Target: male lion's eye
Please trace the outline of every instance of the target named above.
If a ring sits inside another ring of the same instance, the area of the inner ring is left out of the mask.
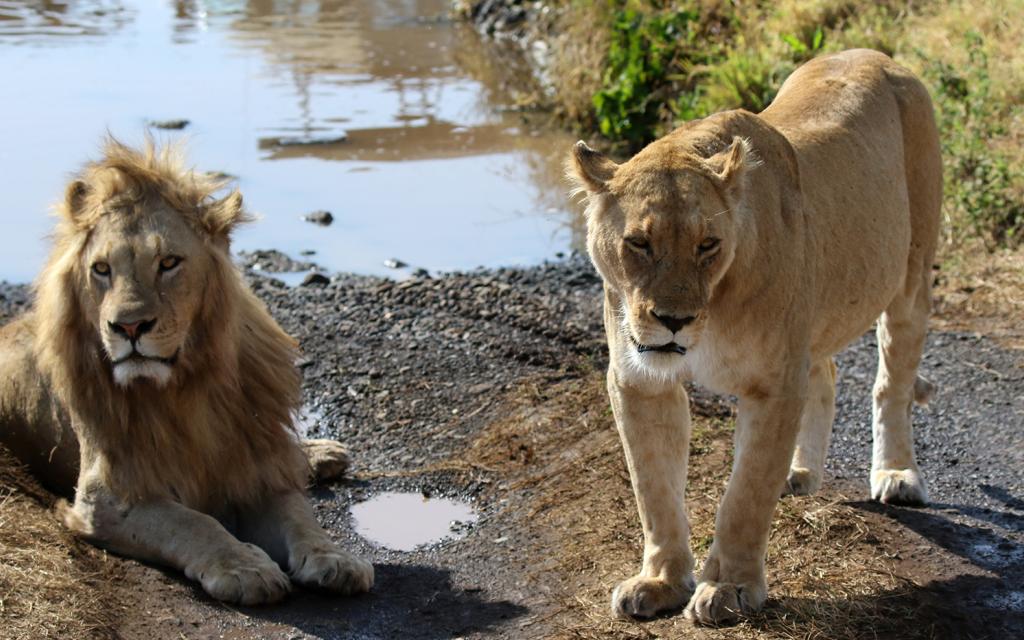
[[[631,248],[642,253],[648,253],[651,249],[650,243],[645,238],[633,236],[625,238],[625,243]]]
[[[110,275],[111,270],[109,264],[105,262],[97,262],[92,265],[92,269],[93,273],[97,275],[102,277],[106,277]]]
[[[172,270],[180,264],[182,260],[180,257],[174,256],[167,256],[160,261],[159,265],[160,271],[165,272]]]
[[[705,239],[699,244],[698,249],[701,254],[705,255],[717,249],[720,245],[720,239],[710,237]]]

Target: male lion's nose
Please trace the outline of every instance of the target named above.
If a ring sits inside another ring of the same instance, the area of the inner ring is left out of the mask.
[[[132,322],[108,322],[112,331],[134,341],[146,333],[152,330],[156,323],[156,319]]]
[[[651,314],[662,324],[674,334],[687,325],[695,320],[695,316],[688,316],[681,318],[659,314],[651,310]]]

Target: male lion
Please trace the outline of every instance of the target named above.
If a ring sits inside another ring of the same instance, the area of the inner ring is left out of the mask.
[[[930,386],[917,376],[930,306],[930,273],[940,221],[941,173],[939,142],[928,92],[917,79],[882,53],[854,49],[809,62],[791,75],[770,107],[757,115],[738,109],[688,123],[619,165],[578,142],[570,161],[570,175],[587,198],[588,251],[605,284],[604,316],[610,355],[608,390],[630,472],[645,537],[642,571],[613,590],[612,607],[616,615],[646,617],[687,604],[685,615],[698,623],[720,623],[759,609],[767,597],[764,561],[771,517],[781,492],[812,493],[820,487],[834,413],[835,367],[832,357],[878,319],[879,369],[874,389],[874,450],[870,480],[872,497],[882,502],[921,504],[927,496],[914,456],[910,420],[911,401],[925,401]],[[690,421],[683,379],[739,397],[734,469],[717,516],[715,537],[699,583],[695,585],[684,498]]]
[[[142,153],[110,140],[102,160],[89,165],[67,188],[49,262],[37,283],[34,307],[23,317],[0,329],[0,440],[57,490],[69,490],[76,481],[74,505],[61,510],[65,524],[91,541],[121,554],[181,569],[215,598],[248,605],[279,601],[294,582],[346,594],[367,591],[373,583],[373,566],[338,548],[318,524],[303,491],[310,468],[292,425],[300,400],[300,378],[294,365],[298,348],[246,286],[230,260],[229,233],[245,216],[237,190],[219,201],[211,196],[221,185],[181,168],[173,150],[156,151],[150,142]]]

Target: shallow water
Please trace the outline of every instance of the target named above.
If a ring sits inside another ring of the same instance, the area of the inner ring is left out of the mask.
[[[444,270],[541,262],[573,247],[574,235],[559,166],[571,140],[563,135],[539,132],[521,115],[504,108],[513,98],[501,87],[508,57],[488,55],[473,31],[446,19],[448,0],[200,1],[105,0],[27,2],[0,0],[0,175],[4,175],[4,200],[0,212],[0,279],[25,282],[34,276],[46,255],[47,206],[57,198],[69,174],[95,152],[106,130],[131,143],[141,142],[148,121],[189,119],[182,132],[154,131],[159,139],[188,138],[191,161],[200,169],[236,175],[249,207],[263,218],[237,234],[235,249],[275,248],[294,256],[304,249],[317,252],[310,259],[331,270],[395,275],[382,262],[395,257],[414,267]],[[335,222],[327,228],[304,222],[300,216],[320,208],[333,212]],[[345,142],[284,147],[280,141],[329,140],[345,136]]]
[[[357,533],[378,546],[401,551],[411,551],[421,546],[464,536],[465,526],[475,522],[478,517],[471,506],[464,502],[447,498],[427,498],[419,493],[401,492],[385,492],[352,506],[351,513]]]

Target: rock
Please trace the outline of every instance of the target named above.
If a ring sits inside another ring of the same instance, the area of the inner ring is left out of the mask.
[[[245,268],[268,273],[274,273],[297,272],[315,270],[323,270],[313,262],[294,260],[282,252],[274,250],[257,250],[255,251],[242,251],[237,254],[241,262]]]
[[[347,141],[347,133],[341,132],[334,135],[314,136],[315,135],[297,136],[284,136],[260,138],[259,143],[259,148],[264,149],[278,147],[295,147],[329,145],[341,143]]]
[[[186,119],[169,119],[167,120],[153,120],[148,123],[150,127],[165,130],[182,130],[190,124],[190,121]]]
[[[389,258],[391,259],[386,259],[383,263],[384,266],[391,269],[400,269],[404,268],[409,265],[405,262],[395,258]]]
[[[430,276],[429,271],[423,268],[417,268],[411,272],[411,276],[418,278],[429,278]]]
[[[303,279],[301,286],[305,287],[317,285],[318,286],[326,285],[330,283],[330,279],[322,273],[316,272],[311,272]]]
[[[318,210],[304,216],[303,219],[309,222],[323,226],[329,226],[334,220],[333,216],[330,211],[322,210]]]

